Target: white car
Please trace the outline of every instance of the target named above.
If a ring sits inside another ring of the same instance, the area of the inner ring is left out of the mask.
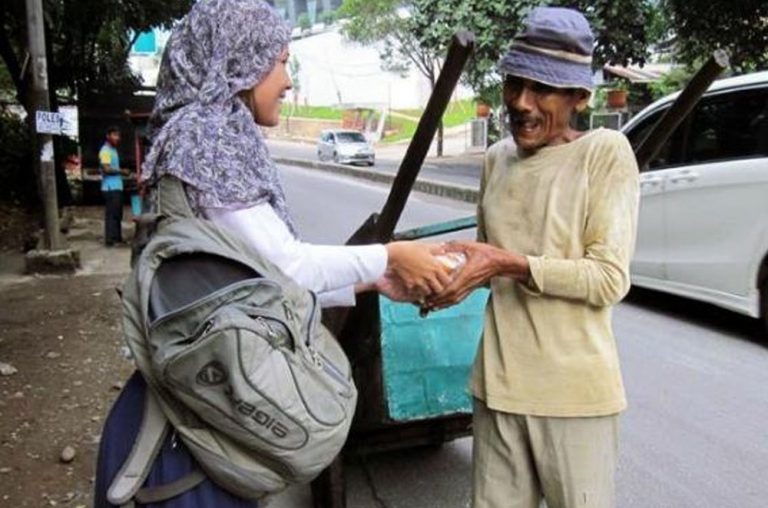
[[[317,153],[319,160],[324,161],[332,160],[337,163],[344,164],[348,164],[361,163],[369,166],[373,166],[375,162],[375,154],[374,149],[370,142],[365,138],[361,132],[352,130],[325,130],[321,134],[317,147]]]
[[[631,267],[632,281],[634,285],[707,302],[750,316],[764,319],[768,332],[768,71],[716,81],[647,168],[641,168],[641,201],[636,252]],[[636,147],[675,98],[676,93],[652,104],[632,119],[622,130]]]

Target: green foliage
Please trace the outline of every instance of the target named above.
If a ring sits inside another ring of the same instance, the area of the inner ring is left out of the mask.
[[[400,21],[396,11],[402,2],[395,0],[344,0],[338,11],[339,16],[346,20],[343,32],[346,37],[353,41],[365,44],[370,44],[378,42],[383,39],[400,30]]]
[[[676,34],[676,42],[681,60],[688,64],[709,57],[714,50],[722,48],[729,52],[733,69],[740,73],[768,68],[768,3],[764,0],[734,0],[728,1],[696,0],[664,0],[664,4],[671,17],[671,23]]]
[[[681,67],[673,69],[662,77],[660,81],[649,83],[648,86],[653,100],[659,99],[665,96],[683,89],[691,79],[694,73],[693,68]]]
[[[297,20],[297,24],[302,31],[308,30],[312,27],[312,23],[309,14],[305,12],[300,15]]]
[[[319,17],[319,21],[326,25],[331,25],[336,22],[338,17],[337,13],[333,10],[328,10],[330,11],[325,11],[321,13]]]
[[[442,49],[424,45],[415,32],[414,18],[406,13],[413,8],[412,2],[400,0],[345,0],[339,10],[339,15],[347,20],[343,28],[343,33],[349,40],[363,44],[379,44],[384,70],[405,75],[411,64],[433,84],[436,80],[438,65],[438,59],[442,54]]]
[[[607,83],[608,89],[612,90],[616,90],[627,91],[630,87],[630,82],[625,79],[621,78],[617,78],[609,83]]]
[[[34,178],[29,178],[32,171],[32,152],[27,125],[16,115],[4,109],[0,108],[0,155],[0,199],[17,199],[28,202],[33,199],[35,195]]]
[[[5,101],[11,101],[15,96],[15,86],[6,66],[0,65],[0,100]]]
[[[137,82],[127,66],[127,58],[134,39],[128,34],[138,34],[154,27],[168,28],[191,8],[195,0],[44,0],[46,37],[48,45],[48,72],[50,88],[75,97],[81,89],[96,90],[112,90],[116,87],[135,86]],[[3,0],[0,4],[0,54],[10,75],[15,76],[14,85],[22,100],[28,85],[27,81],[18,77],[26,54],[27,41],[25,7],[25,0]]]
[[[646,56],[647,41],[645,24],[649,12],[648,3],[635,0],[557,0],[553,2],[538,0],[416,0],[412,1],[415,34],[421,45],[443,53],[453,33],[461,29],[471,30],[476,36],[476,51],[466,70],[465,80],[484,100],[499,83],[499,78],[494,71],[496,64],[520,29],[527,13],[534,7],[540,5],[557,5],[576,8],[582,11],[590,21],[596,36],[595,66],[608,62],[623,64],[631,62],[644,63]],[[492,97],[491,104],[498,104],[498,97]]]
[[[594,90],[593,95],[591,100],[592,104],[591,110],[596,111],[600,111],[606,108],[607,100],[607,88],[603,86],[602,87],[598,87]]]
[[[292,84],[293,93],[297,94],[301,91],[300,72],[300,63],[297,57],[294,54],[289,61],[289,71]]]

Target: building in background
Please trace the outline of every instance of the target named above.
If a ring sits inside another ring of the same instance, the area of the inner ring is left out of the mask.
[[[424,107],[431,93],[430,82],[414,68],[405,74],[383,71],[379,50],[374,46],[365,46],[347,41],[336,25],[318,32],[294,39],[290,45],[291,58],[299,63],[299,72],[293,79],[298,82],[297,92],[288,96],[299,105],[326,106],[341,106],[353,104],[375,104],[377,109],[414,109]],[[132,70],[141,77],[142,85],[150,88],[156,85],[162,53],[171,32],[163,30],[154,30],[140,35],[132,49],[129,60]],[[455,93],[455,99],[471,98],[473,94],[467,87],[459,86]],[[328,5],[336,5],[338,0],[328,0]],[[301,0],[295,3],[312,3]]]
[[[139,35],[131,50],[129,57],[129,63],[130,67],[141,79],[143,87],[154,87],[156,84],[162,54],[171,32],[160,29],[155,29]]]
[[[296,26],[301,15],[306,13],[313,24],[317,22],[321,14],[325,12],[331,12],[339,8],[343,0],[268,0],[268,3],[272,4],[275,8],[280,13],[295,26]]]

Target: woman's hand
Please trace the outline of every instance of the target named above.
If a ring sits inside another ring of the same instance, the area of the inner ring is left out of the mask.
[[[443,245],[415,242],[393,242],[386,245],[389,258],[387,274],[391,277],[401,282],[406,292],[411,296],[411,300],[442,292],[451,282],[451,270],[438,260],[435,256],[444,253]]]
[[[521,280],[526,280],[529,276],[528,260],[524,257],[484,243],[474,242],[450,242],[444,246],[445,252],[461,252],[467,256],[466,264],[456,275],[451,284],[442,292],[428,298],[425,310],[436,310],[452,306],[461,302],[475,289],[488,283],[491,278],[498,276],[509,276]]]

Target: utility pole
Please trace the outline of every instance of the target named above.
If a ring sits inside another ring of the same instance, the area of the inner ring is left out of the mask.
[[[35,118],[38,111],[49,111],[48,80],[42,0],[26,0],[27,25],[30,61],[32,70],[32,91],[30,95],[32,120],[30,124],[35,125]],[[53,251],[62,249],[62,244],[60,232],[56,185],[53,142],[51,134],[36,134],[34,138],[39,167],[39,180],[42,190],[42,196],[45,212],[45,238],[46,248]]]

